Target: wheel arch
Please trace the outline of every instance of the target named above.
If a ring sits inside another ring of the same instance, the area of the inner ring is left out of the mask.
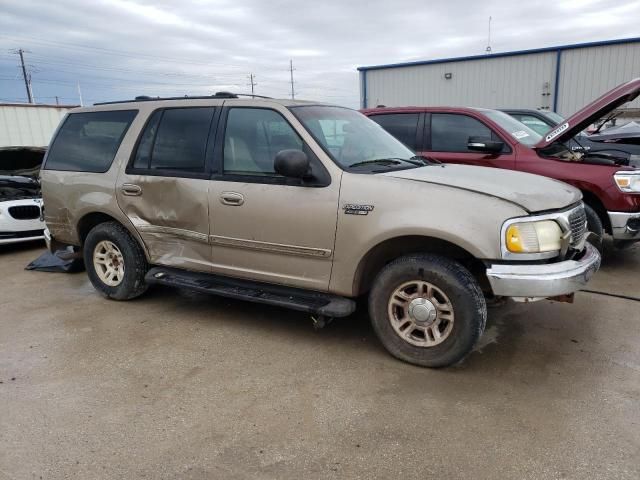
[[[380,242],[371,248],[367,252],[361,259],[356,269],[353,282],[353,291],[355,296],[361,295],[369,291],[376,275],[385,265],[401,256],[418,253],[429,253],[439,255],[459,262],[463,265],[479,280],[480,284],[484,287],[486,280],[484,263],[467,250],[450,241],[431,236],[415,235],[403,235],[387,239]]]
[[[611,222],[607,213],[607,210],[602,202],[598,196],[592,192],[588,190],[580,189],[583,195],[583,199],[584,203],[592,208],[596,213],[600,219],[603,225],[605,232],[611,234],[612,232]]]
[[[78,221],[76,227],[77,234],[81,245],[84,245],[85,240],[90,231],[95,227],[100,224],[108,222],[115,222],[123,226],[132,236],[141,247],[148,262],[150,260],[146,246],[137,232],[130,224],[124,223],[117,218],[109,214],[99,211],[94,211],[84,214]]]

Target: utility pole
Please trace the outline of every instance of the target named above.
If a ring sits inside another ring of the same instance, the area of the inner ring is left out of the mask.
[[[77,83],[77,87],[79,98],[80,105],[82,108],[83,104],[82,94],[81,90],[79,80]]]
[[[28,101],[30,104],[34,104],[33,97],[31,86],[31,77],[30,72],[28,75],[26,68],[24,60],[24,51],[21,47],[17,52],[19,54],[21,63],[21,67],[27,93]]]
[[[294,85],[294,81],[293,74],[294,70],[292,60],[290,60],[290,73],[291,93],[291,98],[294,99],[295,99]]]
[[[59,105],[59,98],[60,97],[56,96],[55,95],[56,105]]]
[[[491,24],[492,18],[493,17],[489,16],[488,25],[488,37],[487,46],[485,50],[487,54],[491,54],[492,53],[491,42]]]
[[[254,87],[258,85],[257,84],[254,80],[255,79],[255,75],[252,73],[251,72],[248,76],[250,80],[251,91],[252,97],[254,94]]]

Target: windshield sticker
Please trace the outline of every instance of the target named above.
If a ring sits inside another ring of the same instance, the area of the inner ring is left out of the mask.
[[[552,140],[558,136],[569,128],[569,126],[568,122],[566,122],[553,130],[544,138],[548,142]]]
[[[526,132],[521,130],[520,131],[512,132],[512,136],[514,136],[518,140],[529,136],[530,135]]]

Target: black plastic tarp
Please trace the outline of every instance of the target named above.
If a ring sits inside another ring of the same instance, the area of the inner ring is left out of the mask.
[[[51,252],[47,251],[34,260],[25,267],[26,270],[32,270],[45,272],[68,273],[73,273],[83,271],[84,267],[82,260],[80,259],[73,258],[73,251],[69,250],[57,250],[54,255]]]

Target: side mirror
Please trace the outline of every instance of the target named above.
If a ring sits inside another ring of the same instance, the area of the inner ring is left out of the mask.
[[[467,147],[469,150],[488,153],[494,153],[496,154],[502,152],[504,146],[504,142],[500,141],[493,140],[486,137],[482,137],[470,136],[468,139]]]
[[[303,151],[294,149],[286,149],[278,152],[276,155],[274,162],[274,168],[275,172],[283,176],[291,178],[299,178],[301,179],[309,175],[310,171],[310,163],[308,157]]]

